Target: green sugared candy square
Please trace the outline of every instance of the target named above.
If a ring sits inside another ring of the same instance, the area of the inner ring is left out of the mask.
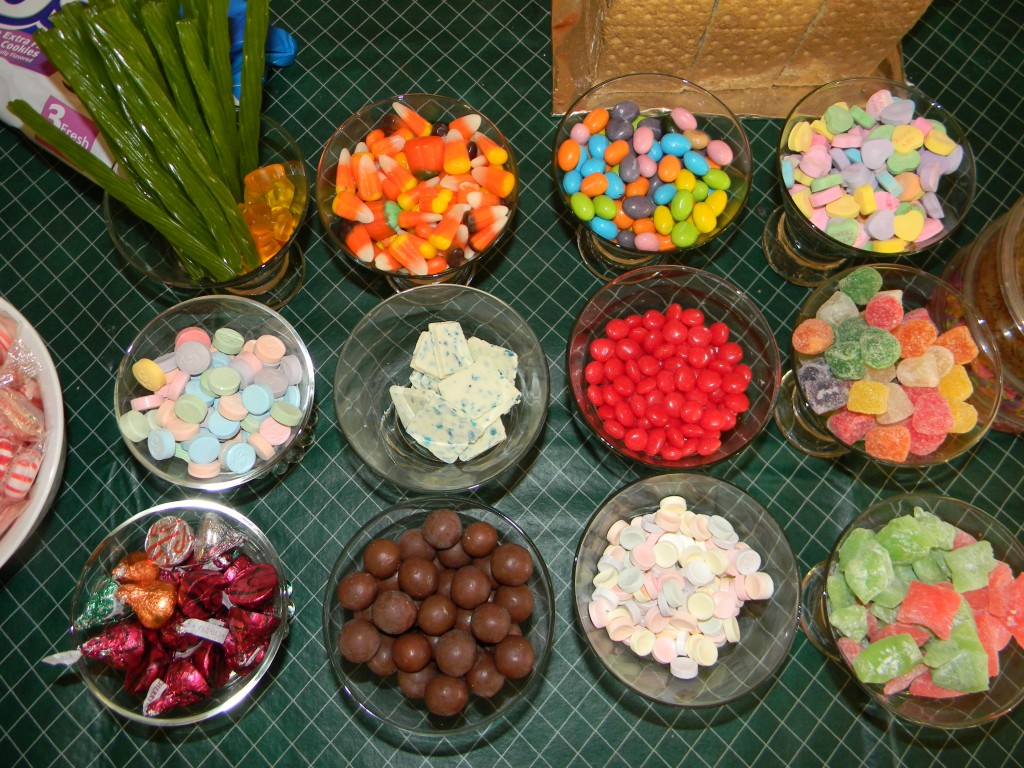
[[[861,334],[859,340],[861,348],[861,355],[865,365],[878,369],[887,367],[894,364],[900,359],[901,347],[898,339],[886,330],[880,328],[868,327]]]
[[[914,518],[918,520],[923,530],[927,532],[930,540],[930,546],[947,551],[952,549],[957,530],[954,526],[942,520],[935,515],[919,507],[914,507],[913,513]]]
[[[987,654],[979,639],[973,621],[956,625],[947,641],[933,640],[925,644],[924,662],[932,669],[931,677],[934,683],[941,687],[965,693],[985,691],[989,689],[988,664]]]
[[[826,591],[832,611],[840,610],[856,603],[856,599],[852,592],[849,588],[844,577],[840,572],[836,571],[828,576],[826,582]]]
[[[913,567],[917,580],[927,584],[934,584],[949,581],[949,572],[942,552],[933,550],[926,555],[913,563]]]
[[[989,573],[995,568],[996,562],[991,545],[988,541],[978,541],[972,544],[944,553],[945,561],[949,568],[952,578],[953,588],[960,592],[972,591],[987,586]]]
[[[876,541],[888,551],[894,564],[910,564],[927,555],[931,548],[931,537],[924,531],[916,518],[908,515],[892,518],[876,535]]]
[[[839,323],[834,329],[834,342],[855,342],[859,343],[861,337],[865,330],[869,327],[861,315],[857,315],[846,319]]]
[[[860,680],[866,683],[883,684],[908,672],[923,661],[920,650],[911,636],[907,634],[895,634],[870,643],[853,661],[854,670]]]
[[[841,278],[838,283],[838,288],[849,296],[858,306],[865,306],[870,299],[881,289],[883,281],[881,274],[875,269],[871,267],[862,267]]]
[[[895,575],[891,560],[887,552],[873,538],[862,546],[848,564],[844,571],[848,586],[861,602],[868,603],[892,581]]]
[[[861,605],[853,604],[829,614],[829,620],[835,630],[844,636],[858,643],[866,637],[868,629],[867,610]]]
[[[883,624],[893,624],[897,619],[898,609],[884,606],[875,601],[870,604],[870,613],[878,619]]]
[[[908,565],[894,565],[894,577],[874,598],[873,603],[888,608],[897,609],[904,599],[915,576],[913,569]]]
[[[875,535],[874,531],[866,528],[854,528],[846,537],[838,551],[839,559],[839,569],[845,571],[851,560],[856,557],[860,550],[867,544],[874,539]]]
[[[824,352],[824,357],[836,378],[844,380],[858,380],[864,377],[865,371],[865,364],[863,360],[859,342],[853,341],[835,343]]]

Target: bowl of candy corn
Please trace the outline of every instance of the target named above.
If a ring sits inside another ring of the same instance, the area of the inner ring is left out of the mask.
[[[947,462],[969,451],[988,433],[1000,405],[1002,367],[997,348],[988,326],[970,309],[956,320],[949,319],[945,309],[952,300],[965,307],[961,294],[940,278],[909,266],[875,264],[854,268],[832,275],[810,296],[795,321],[792,337],[792,369],[785,375],[774,417],[781,432],[792,445],[811,455],[830,459],[852,451],[887,466],[922,467]]]
[[[911,256],[936,246],[957,228],[971,207],[977,174],[966,131],[947,109],[912,85],[878,78],[849,78],[821,85],[796,104],[784,124],[775,158],[783,204],[768,217],[763,235],[763,249],[770,267],[791,282],[814,287],[835,272],[857,264]]]
[[[959,499],[929,494],[905,494],[881,501],[858,516],[841,535],[827,561],[817,565],[804,580],[801,627],[813,644],[850,672],[872,699],[893,715],[914,723],[948,729],[985,724],[1012,711],[1024,698],[1024,547],[998,519]]]
[[[569,108],[556,130],[551,163],[555,187],[575,228],[580,254],[587,268],[604,281],[642,265],[678,262],[689,251],[717,239],[739,217],[751,188],[752,160],[747,136],[732,111],[712,93],[687,80],[663,74],[641,73],[614,78],[596,85]]]
[[[573,576],[576,616],[590,647],[604,668],[629,689],[651,700],[682,708],[721,707],[753,692],[770,680],[786,659],[795,636],[799,596],[799,575],[791,546],[776,520],[763,505],[738,487],[712,477],[694,473],[668,473],[640,480],[615,493],[600,506],[587,524],[576,551]]]
[[[156,726],[188,726],[241,706],[268,671],[287,636],[293,608],[286,573],[274,547],[260,528],[237,511],[212,501],[188,500],[166,503],[139,512],[110,531],[92,553],[81,571],[71,604],[71,662],[92,694],[112,712],[134,722]]]
[[[494,123],[467,104],[445,96],[415,93],[398,95],[369,104],[348,118],[328,140],[319,162],[316,184],[317,205],[324,230],[340,252],[364,269],[386,277],[395,290],[431,282],[471,282],[477,267],[493,254],[507,237],[518,205],[518,175],[513,149]]]

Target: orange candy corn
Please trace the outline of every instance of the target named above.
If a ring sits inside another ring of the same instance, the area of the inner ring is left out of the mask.
[[[359,260],[368,263],[373,261],[375,252],[370,236],[365,226],[356,224],[345,237],[345,245]]]
[[[452,247],[457,231],[466,213],[470,207],[462,204],[452,204],[435,227],[433,232],[428,238],[429,242],[440,251],[447,251]]]
[[[388,246],[387,253],[414,275],[428,275],[426,260],[414,242],[412,235],[401,234]]]
[[[358,196],[367,202],[378,200],[383,194],[379,175],[372,155],[367,152],[354,155],[352,160],[357,192]]]
[[[449,122],[448,126],[450,130],[457,130],[464,137],[468,138],[473,136],[479,129],[482,122],[482,118],[479,114],[471,113],[459,117]]]
[[[392,181],[401,192],[407,192],[417,185],[417,180],[408,170],[392,157],[385,155],[381,155],[378,159],[381,171],[388,179]]]
[[[433,125],[421,116],[414,110],[405,104],[400,102],[395,102],[391,105],[400,119],[412,132],[414,136],[421,137],[430,136],[433,130]]]
[[[476,144],[480,151],[491,165],[504,165],[508,160],[508,153],[506,149],[484,134],[478,132],[472,135],[472,139]]]
[[[491,166],[480,166],[472,169],[471,173],[473,177],[481,186],[495,194],[500,198],[507,198],[515,189],[516,181],[515,175],[499,167]]]
[[[443,169],[445,173],[455,175],[468,173],[471,167],[467,144],[461,133],[456,130],[450,130],[444,137]]]
[[[337,193],[332,204],[332,211],[340,217],[348,220],[360,222],[365,224],[373,221],[373,213],[363,200],[352,191],[344,190]]]

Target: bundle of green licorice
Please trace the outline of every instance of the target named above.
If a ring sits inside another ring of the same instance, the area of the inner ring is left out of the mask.
[[[239,208],[245,174],[257,168],[265,42],[269,20],[269,0],[248,0],[244,34],[241,93],[237,109],[233,98],[227,0],[94,0],[87,5],[71,2],[52,16],[53,28],[35,32],[36,42],[89,110],[117,163],[116,172],[74,142],[22,100],[13,101],[8,107],[37,137],[59,151],[67,161],[164,236],[178,254],[185,269],[193,279],[228,280],[260,266],[251,234]]]

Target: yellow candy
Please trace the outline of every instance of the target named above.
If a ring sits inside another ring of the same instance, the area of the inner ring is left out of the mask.
[[[956,144],[943,130],[933,129],[927,133],[924,139],[924,148],[939,155],[946,156],[950,155],[956,146]]]
[[[709,194],[706,202],[711,208],[716,217],[721,215],[725,210],[728,200],[727,193],[723,190],[715,190]]]
[[[716,227],[717,218],[711,206],[706,202],[701,202],[695,203],[692,212],[693,223],[700,233],[710,233]]]
[[[687,169],[681,169],[673,182],[677,190],[682,190],[693,191],[696,183],[696,177],[692,172]]]
[[[859,206],[859,211],[862,216],[869,216],[877,211],[877,203],[875,198],[874,191],[870,185],[863,185],[854,189],[854,198],[857,202]]]
[[[853,383],[849,392],[847,407],[849,411],[866,414],[879,415],[886,413],[888,407],[889,389],[885,383],[872,381],[860,380]]]
[[[139,384],[146,389],[152,392],[156,392],[166,384],[166,377],[164,372],[157,363],[148,358],[142,358],[132,365],[132,372]]]
[[[923,228],[925,219],[924,215],[918,210],[910,210],[905,213],[895,216],[894,223],[894,231],[897,238],[904,240],[908,242],[913,242],[920,234]]]
[[[953,423],[949,431],[951,434],[962,434],[970,431],[977,424],[978,418],[978,414],[976,408],[969,403],[955,400],[953,401],[948,401],[953,418]]]
[[[938,391],[943,397],[950,401],[964,401],[973,394],[973,385],[963,365],[953,365],[948,373],[939,380]]]
[[[794,180],[798,183],[809,187],[813,179],[798,168],[795,168],[793,172]]]
[[[810,197],[811,193],[809,189],[804,189],[792,194],[791,196],[794,203],[801,212],[809,219],[813,214],[813,208],[810,202]]]
[[[802,121],[795,124],[792,128],[788,137],[787,142],[788,149],[793,152],[805,152],[810,148],[811,144],[813,131],[811,124],[806,121]]]
[[[653,216],[653,220],[656,231],[663,235],[668,235],[676,223],[670,212],[669,207],[661,205],[656,207]]]
[[[894,150],[899,153],[904,153],[920,149],[924,143],[924,134],[920,129],[912,125],[901,125],[894,128],[891,140],[894,146]]]
[[[821,119],[811,122],[811,127],[812,131],[823,136],[831,142],[834,136],[829,130],[825,121]]]
[[[849,219],[855,219],[860,212],[860,206],[854,197],[848,194],[843,195],[825,206],[826,210],[830,217]]]
[[[891,254],[899,253],[905,250],[907,246],[907,242],[897,237],[887,240],[874,241],[872,244],[872,252]]]

